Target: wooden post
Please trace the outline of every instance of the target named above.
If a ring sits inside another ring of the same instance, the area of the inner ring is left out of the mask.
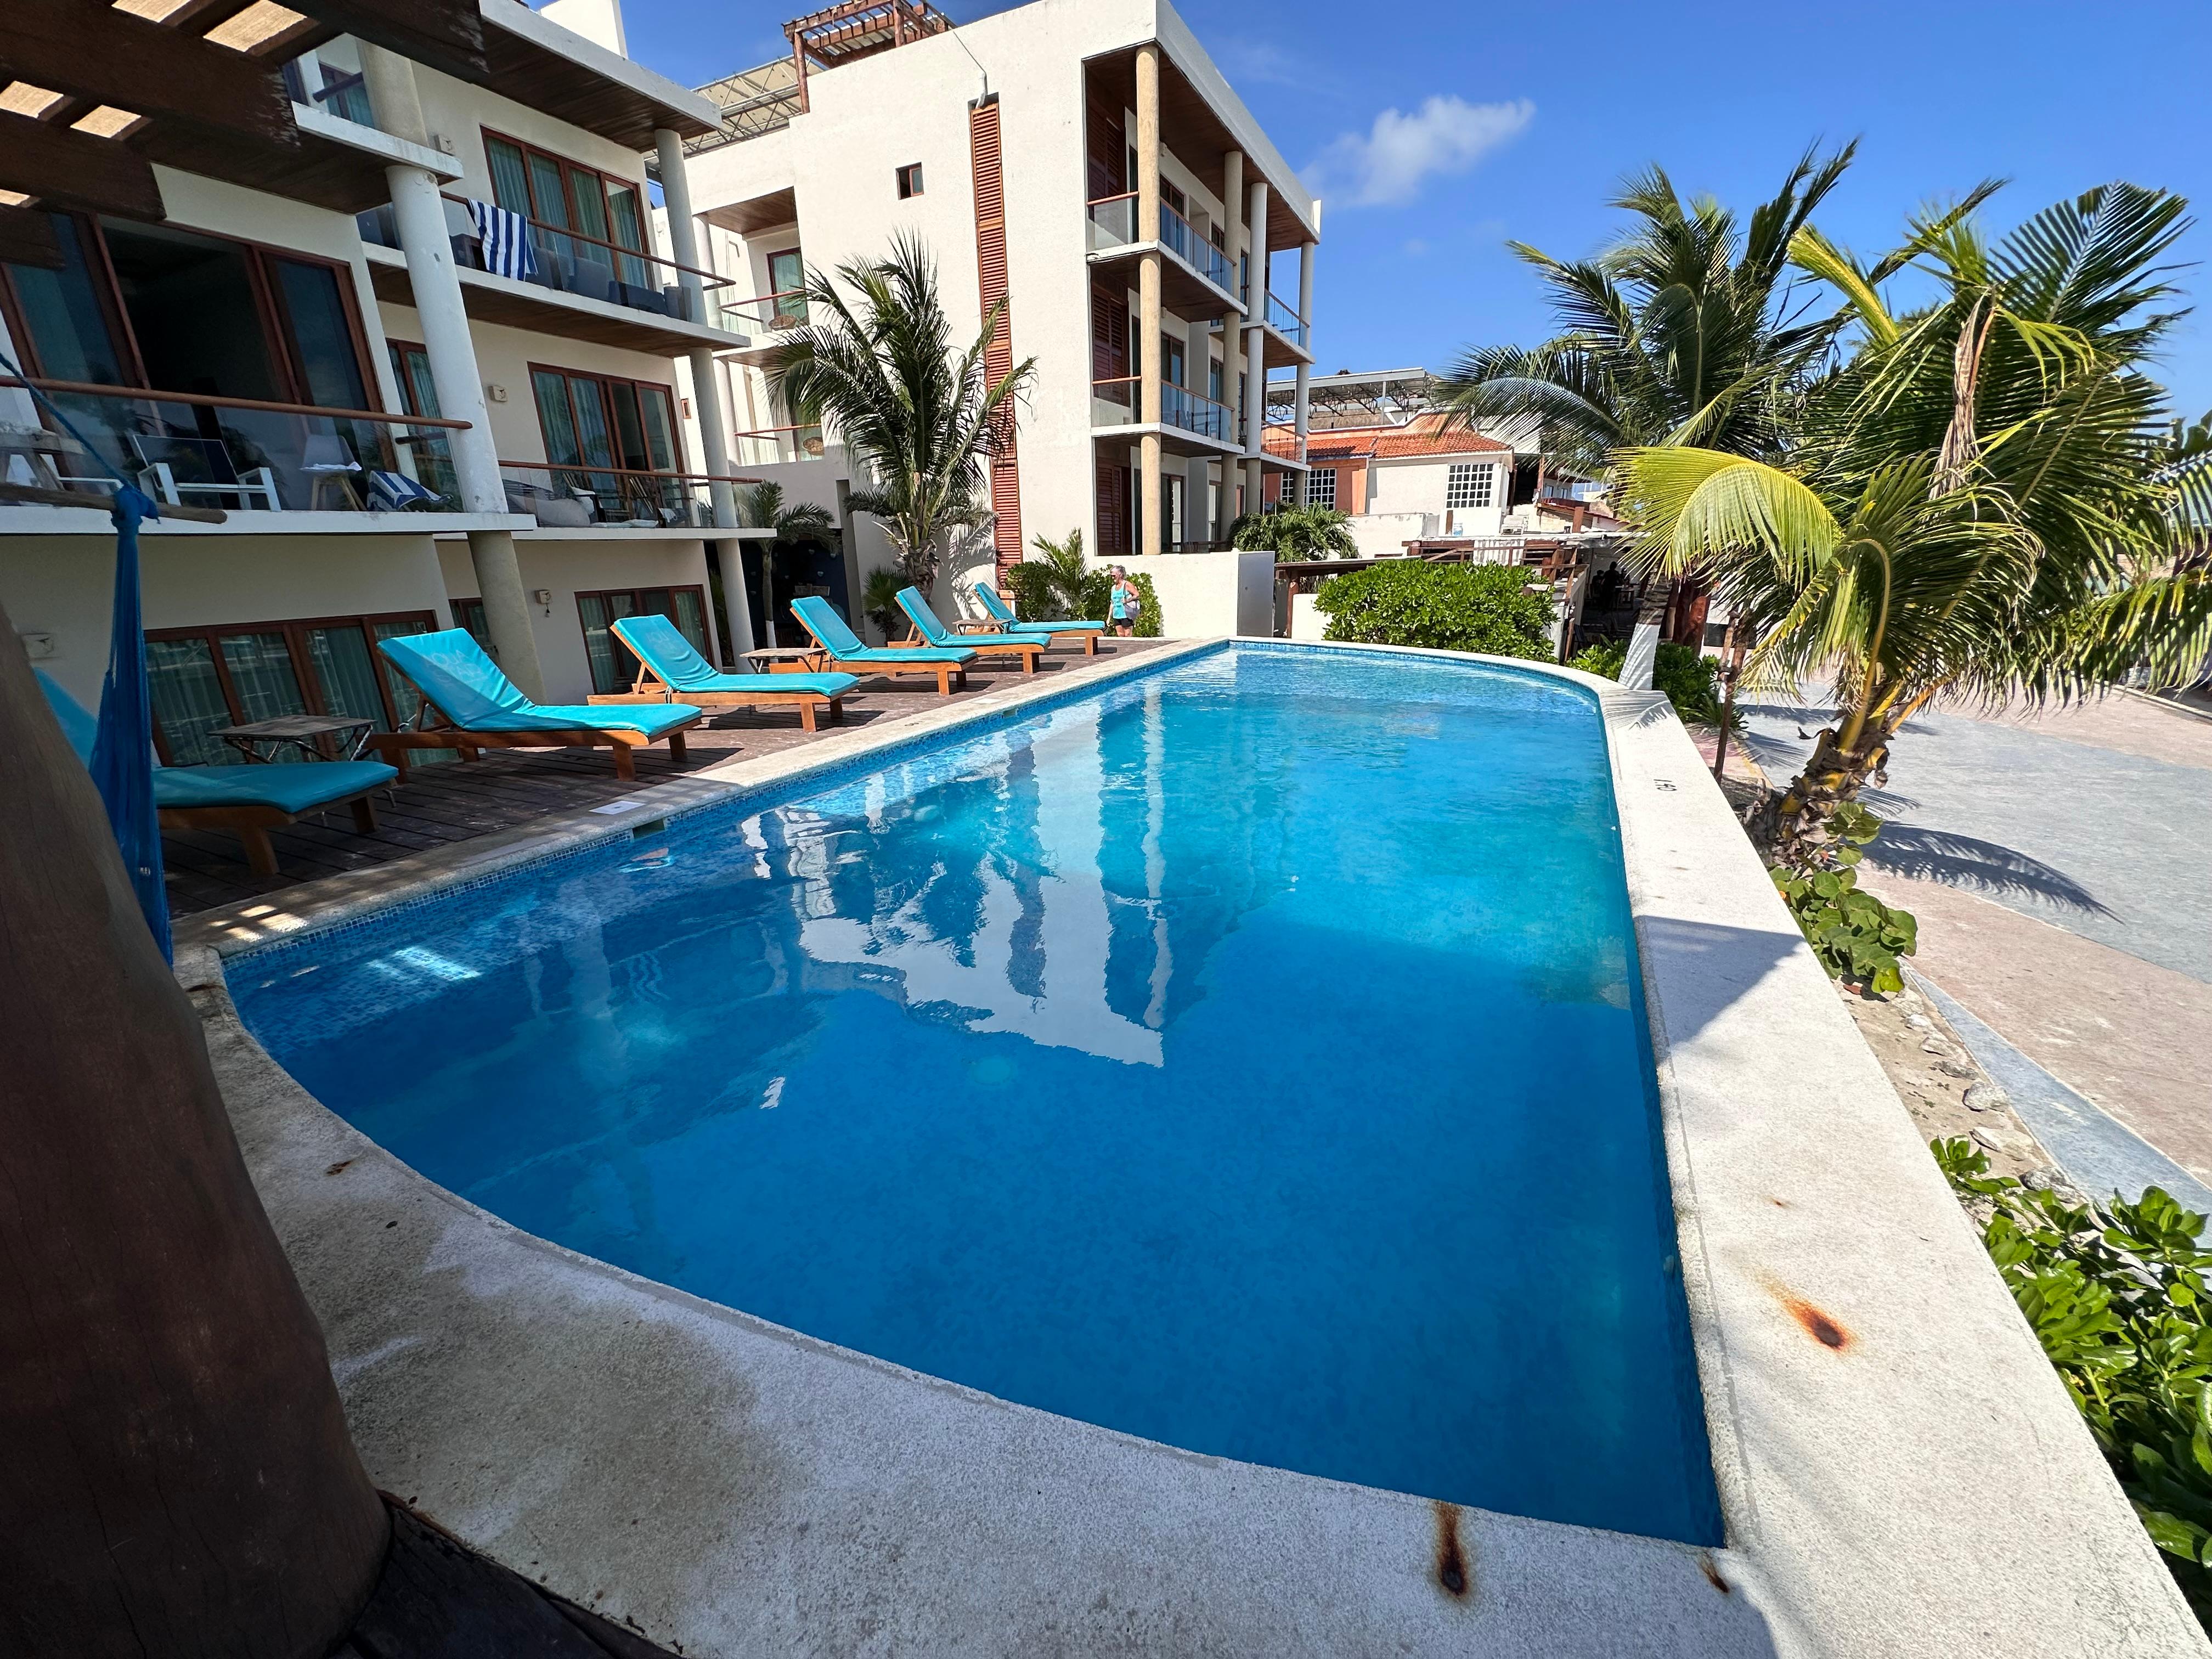
[[[8,1592],[0,1597],[0,1653],[112,1656],[219,1652],[258,1659],[319,1659],[343,1635],[377,1580],[387,1540],[387,1517],[349,1438],[321,1334],[251,1184],[208,1060],[198,1018],[146,930],[91,777],[59,732],[5,612],[0,612],[0,793],[9,804],[0,849],[0,1004],[9,1011],[0,1097],[0,1443],[8,1449],[0,1500]]]
[[[1137,47],[1135,63],[1135,105],[1138,165],[1136,238],[1139,243],[1158,243],[1161,234],[1159,46],[1149,41]],[[1139,373],[1138,420],[1153,428],[1163,422],[1162,263],[1158,249],[1140,255],[1139,271],[1139,303],[1135,339]],[[1157,431],[1147,431],[1139,438],[1139,539],[1137,553],[1155,556],[1164,550],[1165,534],[1161,438]]]

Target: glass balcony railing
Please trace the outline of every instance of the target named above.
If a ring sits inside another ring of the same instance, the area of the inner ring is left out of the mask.
[[[561,227],[494,209],[486,216],[489,233],[479,228],[477,212],[488,205],[449,194],[445,197],[447,232],[458,265],[675,319],[711,322],[720,290],[732,287],[730,279]],[[400,246],[395,216],[388,204],[356,216],[362,240],[396,249]],[[706,317],[696,317],[684,275],[696,276],[707,298]]]
[[[651,528],[710,528],[713,525],[712,486],[718,476],[587,465],[574,465],[502,460],[500,466],[510,510],[532,516],[546,527],[624,526]],[[760,482],[751,478],[723,476],[721,482],[741,486]]]
[[[1160,208],[1158,240],[1225,294],[1234,292],[1231,267],[1225,253],[1198,232],[1182,216],[1164,203]],[[1138,243],[1138,197],[1133,193],[1126,193],[1086,203],[1090,250],[1095,252]]]
[[[1171,383],[1162,386],[1162,423],[1226,443],[1236,442],[1237,416],[1227,406]],[[1141,380],[1135,376],[1093,381],[1092,396],[1092,426],[1109,427],[1138,424],[1141,420]]]
[[[1303,349],[1307,347],[1309,334],[1308,324],[1297,313],[1270,292],[1267,296],[1265,319],[1267,325]]]
[[[466,422],[416,420],[364,411],[35,380],[86,441],[61,433],[15,428],[0,434],[0,470],[10,479],[83,496],[95,506],[127,480],[158,503],[245,512],[462,511],[449,448],[450,434]]]
[[[742,466],[758,466],[823,459],[827,451],[823,431],[819,425],[794,425],[732,434],[732,463]]]
[[[803,290],[792,290],[753,299],[733,299],[710,293],[711,319],[717,326],[749,336],[789,331],[809,325],[809,307]]]

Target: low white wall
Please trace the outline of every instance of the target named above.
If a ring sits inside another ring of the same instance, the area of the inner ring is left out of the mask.
[[[1229,635],[1268,637],[1273,633],[1274,582],[1273,556],[1270,552],[1229,551],[1092,561],[1094,567],[1118,562],[1133,574],[1148,574],[1161,605],[1163,635],[1169,638],[1198,638]]]
[[[1290,596],[1290,615],[1289,638],[1298,641],[1322,641],[1325,639],[1328,617],[1317,608],[1317,595],[1311,593],[1294,593]]]
[[[170,536],[149,532],[140,538],[143,623],[148,629],[432,611],[441,627],[448,624],[447,592],[429,535],[285,537]],[[53,653],[35,663],[82,702],[96,702],[107,662],[115,550],[107,536],[0,536],[0,599],[17,632],[51,635]]]

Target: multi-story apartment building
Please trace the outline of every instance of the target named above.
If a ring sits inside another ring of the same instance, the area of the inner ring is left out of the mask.
[[[710,550],[738,540],[719,411],[687,410],[678,367],[744,344],[714,316],[695,249],[655,246],[644,151],[670,158],[717,124],[708,102],[625,58],[617,0],[562,0],[537,13],[514,0],[439,0],[373,45],[317,18],[407,15],[398,7],[183,5],[136,0],[110,20],[121,51],[165,52],[179,82],[235,76],[242,101],[269,98],[267,122],[167,118],[182,93],[148,88],[155,115],[88,129],[73,88],[12,84],[0,98],[0,183],[17,202],[0,270],[0,344],[82,435],[74,437],[18,383],[0,387],[0,483],[82,495],[86,506],[0,501],[0,599],[40,665],[88,702],[96,697],[106,655],[113,544],[101,500],[124,477],[161,502],[222,509],[223,523],[149,522],[143,540],[144,607],[160,752],[177,763],[227,759],[217,728],[286,713],[342,713],[390,726],[412,708],[372,647],[381,635],[462,624],[479,633],[525,690],[557,702],[615,688],[628,665],[606,623],[629,611],[661,611],[711,653],[725,646]],[[671,205],[681,210],[682,167],[669,167]]]
[[[690,198],[703,224],[708,265],[732,279],[723,306],[753,343],[719,358],[740,468],[772,471],[795,495],[836,507],[854,471],[830,434],[796,428],[762,371],[788,329],[806,321],[801,274],[883,253],[897,232],[918,236],[936,255],[947,312],[972,339],[991,305],[1006,304],[996,362],[1035,358],[1037,375],[1012,446],[992,467],[993,530],[951,562],[955,580],[1020,558],[1030,538],[1081,530],[1093,555],[1115,559],[1190,551],[1215,562],[1166,561],[1153,568],[1175,631],[1267,631],[1271,578],[1213,549],[1269,478],[1303,475],[1297,455],[1264,446],[1261,412],[1269,368],[1307,375],[1319,206],[1165,0],[1038,0],[957,27],[922,0],[855,0],[789,23],[792,56],[708,86],[726,129],[689,147]],[[848,587],[880,554],[863,523],[847,536]]]

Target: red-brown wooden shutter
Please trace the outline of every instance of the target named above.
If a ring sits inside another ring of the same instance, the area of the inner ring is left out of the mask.
[[[976,222],[978,269],[981,310],[987,317],[998,307],[998,322],[984,353],[986,380],[994,386],[1012,371],[1013,361],[999,100],[988,94],[971,109],[971,153]],[[1015,412],[1010,402],[993,422],[990,475],[997,574],[1001,581],[1024,556]]]
[[[1096,505],[1099,556],[1124,557],[1132,556],[1129,495],[1130,470],[1125,466],[1103,462],[1097,466]]]
[[[1109,380],[1127,378],[1132,372],[1129,361],[1129,313],[1125,296],[1094,288],[1092,298],[1093,329],[1093,380]]]
[[[1089,198],[1094,202],[1125,192],[1126,143],[1121,111],[1093,100],[1087,105],[1086,128]]]

